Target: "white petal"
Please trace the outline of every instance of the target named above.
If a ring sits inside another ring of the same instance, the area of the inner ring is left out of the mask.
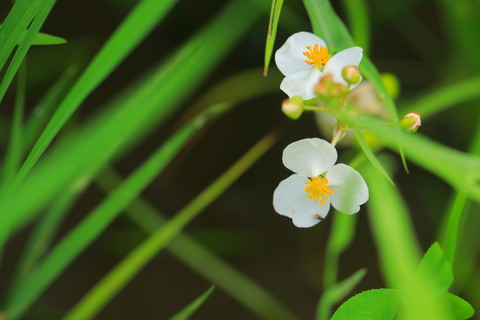
[[[286,76],[301,71],[313,69],[313,66],[306,63],[307,57],[302,53],[308,51],[306,46],[313,46],[316,44],[326,47],[325,43],[322,39],[311,33],[307,32],[298,32],[289,37],[283,46],[275,52],[275,61],[279,70]]]
[[[359,47],[352,47],[339,52],[332,56],[325,66],[323,74],[331,73],[333,75],[334,81],[347,85],[346,81],[341,77],[342,69],[346,66],[353,65],[358,66],[363,56],[363,49]],[[351,85],[350,90],[356,87],[361,81],[361,80],[354,85]]]
[[[326,176],[329,181],[328,186],[335,193],[330,196],[331,203],[334,208],[343,213],[350,214],[357,213],[360,209],[360,205],[365,203],[369,197],[368,187],[362,176],[354,169],[344,164],[337,164],[329,170]]]
[[[303,100],[307,100],[311,99],[315,97],[314,90],[315,85],[318,83],[321,76],[321,72],[316,68],[312,68],[312,69],[295,73],[285,77],[280,85],[280,89],[286,93],[290,98],[297,96],[301,97]]]
[[[335,163],[337,159],[337,151],[330,143],[322,139],[316,138],[312,138],[310,139],[304,139],[291,143],[284,149],[282,159],[283,163],[286,167],[294,172],[307,177],[315,177],[329,170]]]
[[[273,201],[273,205],[276,212],[282,215],[292,218],[294,224],[298,227],[311,227],[322,220],[317,217],[319,216],[323,218],[327,215],[330,205],[328,200],[325,201],[325,205],[321,205],[319,202],[315,202],[313,199],[309,200],[307,192],[304,191],[305,183],[310,180],[297,174],[294,174],[281,182],[274,192]]]

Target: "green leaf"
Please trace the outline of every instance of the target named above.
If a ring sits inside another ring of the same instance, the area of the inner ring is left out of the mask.
[[[211,286],[207,291],[197,298],[192,302],[176,314],[169,319],[171,320],[186,320],[203,304],[213,291],[215,287]]]
[[[167,13],[170,9],[175,4],[176,0],[161,1],[151,0],[143,0],[133,9],[131,13],[118,28],[103,47],[79,79],[67,96],[60,105],[20,169],[13,190],[20,184],[60,130],[87,96],[92,92],[139,43]]]
[[[393,185],[395,185],[385,169],[382,165],[378,160],[370,146],[365,140],[361,133],[358,129],[354,129],[354,131],[357,141],[367,158],[376,169]]]
[[[14,5],[5,19],[4,22],[0,27],[0,70],[2,70],[7,60],[13,51],[15,46],[18,42],[19,37],[24,33],[27,27],[31,22],[39,10],[41,0],[19,0],[14,3]]]
[[[152,67],[140,81],[114,99],[80,130],[76,130],[75,135],[59,143],[32,172],[13,194],[0,196],[0,206],[5,215],[0,216],[0,243],[6,240],[9,234],[17,230],[41,211],[44,206],[73,181],[89,178],[98,168],[119,155],[128,151],[133,144],[167,120],[171,113],[185,101],[242,36],[252,25],[263,12],[249,1],[237,0],[230,3],[213,19],[164,63]]]
[[[409,159],[421,166],[437,175],[459,190],[466,192],[469,196],[480,202],[480,158],[477,156],[458,151],[440,144],[423,136],[419,133],[413,134],[409,134],[396,129],[391,126],[371,117],[359,115],[352,116],[346,113],[340,115],[341,121],[352,126],[363,128],[374,134],[385,146],[395,150],[401,145]],[[448,164],[448,169],[447,171],[444,164]]]
[[[54,45],[63,44],[67,42],[67,40],[63,38],[43,33],[37,33],[34,37],[32,44],[33,45]]]
[[[38,32],[33,36],[33,40],[31,44],[32,45],[52,45],[63,44],[67,42],[66,39],[56,36],[54,36],[49,34]],[[16,44],[17,45],[21,44],[24,40],[25,39],[26,31],[24,31],[19,37]],[[0,24],[0,29],[2,26],[2,24]]]
[[[348,30],[341,20],[336,14],[328,0],[303,0],[308,13],[315,33],[325,39],[327,43],[335,50],[341,50],[355,45],[355,44]],[[371,83],[377,92],[379,98],[384,104],[388,112],[391,121],[395,122],[399,121],[397,110],[393,99],[389,94],[382,81],[380,74],[368,57],[364,56],[359,66],[362,73]],[[405,156],[402,148],[397,146],[404,168],[408,172]]]
[[[266,41],[264,61],[264,70],[263,72],[264,76],[267,76],[269,66],[274,46],[275,42],[277,29],[280,16],[281,9],[283,5],[284,0],[272,0],[268,30]]]
[[[17,319],[46,288],[95,238],[121,213],[161,171],[184,145],[193,134],[200,128],[198,121],[192,121],[182,128],[165,143],[161,146],[146,160],[120,185],[103,201],[80,223],[51,250],[49,254],[37,269],[27,278],[22,279],[14,289],[7,307],[10,319]]]
[[[224,292],[229,295],[239,303],[263,319],[275,319],[290,320],[297,319],[285,305],[257,283],[217,256],[212,251],[184,232],[180,232],[166,249],[183,263],[209,282],[213,283]],[[127,217],[141,230],[148,234],[152,233],[164,223],[167,219],[150,203],[145,199],[139,196],[126,211]],[[121,181],[121,177],[111,169],[106,169],[97,179],[98,185],[108,193]]]
[[[442,303],[446,304],[448,309],[449,309],[451,314],[452,320],[459,320],[470,319],[474,315],[475,311],[472,306],[468,302],[457,296],[453,294],[449,293],[445,293],[442,297],[443,298]]]
[[[158,228],[145,240],[140,244],[110,272],[93,287],[90,291],[67,315],[66,319],[89,319],[97,313],[157,254],[167,246],[180,232],[190,222],[220,195],[249,168],[276,142],[277,138],[275,134],[270,133],[262,139],[226,171],[179,211],[176,215],[163,225]],[[46,273],[50,272],[49,268],[58,268],[51,263],[48,269],[46,265],[44,269]],[[36,282],[44,282],[43,276],[37,274]],[[59,253],[58,259],[65,259]],[[30,294],[30,290],[24,290],[26,294]],[[129,189],[124,186],[124,193]],[[31,289],[26,284],[25,289]],[[75,242],[71,241],[71,245],[75,245]],[[76,241],[82,241],[79,237]],[[117,201],[122,200],[117,197]],[[131,202],[135,198],[130,198]],[[64,254],[69,254],[67,250]],[[65,245],[63,249],[67,249]]]
[[[433,282],[432,284],[435,292],[439,292],[446,291],[452,284],[454,279],[452,270],[450,265],[446,258],[442,249],[436,241],[428,250],[425,254],[420,264],[418,271],[419,275],[424,277],[428,276]]]
[[[392,320],[396,312],[398,303],[397,298],[398,291],[393,289],[372,289],[356,295],[345,302],[340,306],[334,314],[331,320]]]
[[[352,32],[352,36],[355,41],[355,43],[364,48],[365,52],[364,52],[367,56],[370,43],[370,28],[369,9],[366,0],[343,0],[342,2],[345,9],[351,32]]]
[[[317,308],[317,320],[328,320],[330,313],[331,308],[333,305],[338,303],[346,297],[358,284],[364,277],[366,273],[366,269],[360,269],[350,276],[344,280],[334,285],[326,290],[322,296]]]
[[[18,43],[18,47],[8,67],[0,84],[0,101],[2,100],[15,75],[31,46],[35,36],[45,21],[51,10],[56,0],[41,0],[33,3],[25,12],[25,14],[30,11],[38,4],[36,11],[32,11],[33,17],[33,21],[30,25],[29,29],[25,30],[21,29],[19,31],[18,26],[22,25],[20,21],[16,24],[18,24],[13,32],[15,36],[12,35],[12,41],[16,41],[16,34],[20,33],[18,40],[15,44]],[[4,37],[10,37],[7,32],[3,33],[8,24],[6,18],[4,25],[0,29],[0,33]],[[2,54],[0,52],[0,64],[4,63]],[[7,49],[9,48],[14,49],[9,42],[7,46],[5,43]],[[22,17],[28,20],[31,19],[29,15]],[[8,55],[12,52],[5,51],[4,54]],[[11,14],[14,11],[15,7],[11,10]],[[0,38],[0,47],[2,46]]]

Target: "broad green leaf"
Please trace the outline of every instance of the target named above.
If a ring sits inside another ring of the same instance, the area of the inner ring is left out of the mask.
[[[283,4],[283,0],[272,0],[272,3],[268,28],[265,49],[264,63],[264,67],[263,76],[267,76],[268,71],[275,42],[277,29],[281,11]]]
[[[169,319],[171,320],[185,320],[189,318],[207,299],[211,294],[213,291],[215,287],[211,286],[207,291],[197,298],[192,302],[176,314]]]
[[[402,309],[402,315],[407,319],[411,320],[440,319],[447,320],[446,311],[443,305],[435,299],[436,293],[429,275],[418,276],[417,270],[420,262],[420,250],[405,202],[397,190],[386,180],[368,162],[366,164],[358,169],[369,186],[370,198],[367,203],[375,241],[378,248],[383,273],[388,287],[399,288],[399,297]],[[385,164],[387,159],[382,159]]]
[[[451,268],[451,266],[447,260],[440,245],[436,241],[428,250],[425,254],[420,264],[419,268],[417,272],[422,276],[428,276],[433,282],[434,290],[439,293],[447,290],[453,282],[453,274]]]
[[[393,289],[372,289],[358,294],[348,300],[341,305],[334,314],[330,320],[392,320],[396,312],[398,301],[398,291]]]
[[[475,312],[473,308],[470,303],[455,295],[450,293],[445,293],[442,297],[442,303],[445,303],[450,311],[451,316],[453,320],[460,320],[471,319]]]
[[[366,269],[360,269],[341,282],[335,284],[326,290],[322,296],[319,303],[317,307],[317,320],[328,320],[331,314],[331,310],[332,306],[338,303],[346,297],[358,284],[364,277],[366,273]]]

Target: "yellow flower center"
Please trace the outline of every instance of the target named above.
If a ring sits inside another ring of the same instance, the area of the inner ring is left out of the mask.
[[[335,194],[330,188],[325,185],[329,183],[327,177],[310,177],[311,181],[308,181],[304,184],[309,185],[303,189],[308,193],[308,200],[313,198],[315,202],[320,202],[323,206],[325,203],[323,198],[328,199],[330,194]]]
[[[322,46],[320,48],[318,44],[315,44],[313,48],[310,46],[306,46],[307,51],[303,52],[303,56],[304,55],[310,60],[304,60],[307,64],[311,65],[313,64],[315,68],[324,67],[330,58],[331,56],[328,52],[327,48]]]

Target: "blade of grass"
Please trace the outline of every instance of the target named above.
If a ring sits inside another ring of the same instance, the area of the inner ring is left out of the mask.
[[[334,50],[340,50],[355,45],[352,38],[344,24],[336,14],[328,0],[304,0],[304,4],[307,10],[314,32],[325,39],[328,44],[332,46]],[[399,122],[397,110],[393,99],[389,94],[382,82],[380,74],[368,57],[364,56],[359,66],[362,73],[372,84],[377,92],[379,98],[385,106],[392,122]],[[399,152],[404,168],[408,173],[408,169],[403,149],[399,146]]]
[[[427,138],[418,133],[414,134],[410,134],[397,130],[391,126],[369,117],[359,115],[353,116],[345,113],[340,116],[341,120],[353,127],[359,127],[375,134],[376,138],[389,148],[393,150],[400,144],[410,159],[427,170],[432,172],[448,182],[458,190],[465,190],[473,200],[480,201],[480,157],[478,156],[465,153],[449,148]],[[448,163],[448,170],[445,168]]]
[[[457,81],[433,90],[433,91],[423,96],[412,101],[403,102],[401,110],[406,113],[414,111],[420,113],[423,119],[432,116],[449,108],[454,107],[466,102],[480,97],[480,76],[476,76],[466,79]]]
[[[370,21],[367,4],[365,0],[343,0],[342,3],[345,9],[351,32],[354,42],[365,50],[365,55],[369,56],[368,55],[370,44]]]
[[[222,260],[194,239],[183,233],[179,233],[172,241],[167,248],[171,253],[193,270],[213,283],[235,299],[260,317],[267,319],[296,319],[296,317],[280,302],[275,299],[271,294],[261,287],[255,282]],[[143,231],[150,234],[160,227],[167,220],[153,206],[141,198],[138,198],[126,211],[127,217]],[[104,170],[102,174],[97,180],[101,188],[108,192],[121,182],[120,177],[114,172],[110,170]]]
[[[191,303],[184,308],[176,314],[169,319],[171,320],[186,320],[202,305],[211,294],[213,291],[215,287],[211,286],[207,291],[197,298]]]
[[[35,34],[35,35],[32,42],[32,45],[55,45],[64,44],[68,41],[66,39],[56,36],[44,33],[39,32]],[[23,40],[24,35],[23,34],[20,38],[20,42],[24,41]]]
[[[26,122],[25,129],[25,145],[31,147],[35,140],[38,136],[53,112],[58,103],[64,96],[72,83],[74,77],[77,73],[74,68],[68,68],[50,88],[47,92],[41,99]]]
[[[356,139],[359,145],[369,161],[393,186],[394,184],[392,180],[389,176],[385,169],[382,165],[378,160],[373,151],[369,145],[365,140],[361,133],[358,129],[353,129]]]
[[[445,255],[450,263],[454,264],[457,242],[461,233],[461,226],[460,224],[466,212],[468,212],[469,202],[467,197],[467,193],[463,190],[459,190],[452,199],[452,204],[448,212],[445,216],[439,238],[440,239],[445,251]],[[480,155],[480,126],[477,126],[476,131],[473,137],[470,149],[470,153],[474,155]]]
[[[159,252],[191,221],[218,197],[269,149],[277,139],[275,134],[268,134],[234,164],[224,173],[212,183],[165,224],[159,228],[148,238],[138,246],[109,273],[101,280],[94,287],[69,313],[64,320],[72,320],[89,319],[96,315],[131,279],[134,276]]]
[[[45,21],[51,10],[56,0],[45,0],[40,3],[38,11],[30,26],[26,32],[20,36],[20,40],[19,45],[1,82],[0,83],[0,101],[2,101],[5,94],[19,68],[41,27]]]
[[[26,86],[26,65],[24,65],[19,72],[17,80],[17,86],[16,99],[14,109],[13,121],[11,126],[9,143],[4,162],[2,180],[0,184],[2,189],[12,181],[20,165],[22,154],[24,148],[23,139],[23,122],[25,106]]]
[[[35,16],[43,0],[19,0],[16,1],[0,28],[0,70],[3,70],[5,65],[20,37],[25,31]]]
[[[109,224],[124,208],[128,206],[168,163],[195,132],[203,126],[203,119],[199,117],[185,126],[157,150],[140,166],[113,192],[103,201],[53,249],[38,268],[34,271],[30,277],[23,280],[14,290],[7,306],[9,317],[14,320],[21,316],[31,304],[58,276]]]
[[[9,195],[0,197],[0,206],[5,212],[0,218],[0,243],[4,242],[9,234],[17,230],[31,219],[59,192],[81,176],[91,176],[100,167],[115,157],[131,148],[133,142],[142,138],[153,128],[160,125],[190,94],[257,19],[262,12],[249,2],[241,0],[231,2],[207,25],[169,59],[165,64],[155,68],[126,95],[122,95],[107,107],[105,111],[97,115],[73,136],[67,139],[50,152],[48,156],[28,177],[16,192]]]
[[[139,43],[168,12],[176,2],[176,0],[167,0],[163,1],[151,0],[143,0],[134,9],[113,34],[78,80],[75,85],[59,106],[40,137],[39,138],[18,173],[15,183],[12,187],[13,191],[19,185],[40,157],[63,126],[88,95],[98,86]]]
[[[270,64],[271,58],[273,52],[280,15],[283,4],[283,0],[272,0],[272,4],[271,8],[268,28],[265,48],[264,63],[264,68],[263,75],[266,77],[268,73],[268,69]]]
[[[337,286],[343,286],[337,283],[338,279],[339,262],[339,258],[341,254],[351,243],[355,235],[356,215],[348,215],[336,212],[333,216],[333,224],[326,247],[323,277],[323,283],[324,293],[317,305],[317,319],[328,319],[331,315],[331,310],[334,304],[338,302],[338,301],[332,297],[337,296]],[[365,160],[365,153],[359,153],[349,164],[351,167],[355,168]],[[352,279],[356,279],[356,275],[352,275]]]
[[[420,249],[404,202],[401,196],[397,191],[378,171],[370,165],[366,165],[359,168],[370,189],[370,198],[367,204],[369,210],[371,227],[381,260],[381,268],[388,285],[393,288],[399,288],[400,296],[403,303],[399,319],[418,320],[430,319],[447,320],[445,311],[435,296],[433,289],[430,285],[431,281],[427,278],[428,274],[421,273],[421,278],[415,271],[420,263]]]
[[[67,191],[60,194],[57,199],[48,209],[46,215],[42,217],[32,233],[23,251],[14,276],[13,275],[10,287],[12,288],[16,288],[20,286],[21,280],[28,277],[36,268],[41,258],[47,251],[55,235],[59,225],[65,217],[77,198],[80,192],[83,188],[75,185]]]

